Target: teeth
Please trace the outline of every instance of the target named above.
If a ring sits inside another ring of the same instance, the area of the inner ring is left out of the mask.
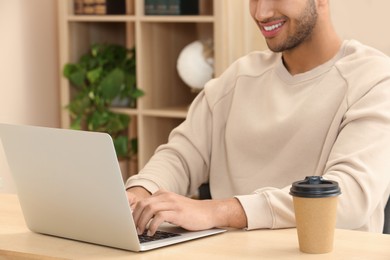
[[[264,26],[264,29],[267,31],[271,31],[276,29],[282,26],[284,24],[282,23],[277,23],[279,24],[275,24],[271,26]]]

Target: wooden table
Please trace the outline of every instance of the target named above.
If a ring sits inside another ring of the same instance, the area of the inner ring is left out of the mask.
[[[200,260],[217,259],[338,259],[346,260],[353,259],[367,259],[372,260],[377,259],[390,260],[390,235],[377,234],[364,232],[343,230],[335,230],[335,248],[333,252],[327,254],[313,255],[301,253],[298,248],[296,229],[246,231],[242,230],[230,230],[225,233],[197,240],[142,253],[136,253],[54,237],[33,233],[27,229],[20,207],[17,196],[10,194],[0,194],[0,259],[91,259],[186,259],[196,259]]]

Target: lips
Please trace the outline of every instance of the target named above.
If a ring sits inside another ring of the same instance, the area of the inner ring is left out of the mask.
[[[259,25],[263,34],[265,38],[270,38],[274,37],[280,32],[283,27],[283,26],[285,23],[285,21],[273,21],[275,22],[265,23],[259,23]]]

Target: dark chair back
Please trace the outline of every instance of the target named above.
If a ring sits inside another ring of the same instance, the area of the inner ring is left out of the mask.
[[[385,234],[390,234],[390,196],[389,199],[385,208],[385,222],[383,232]]]

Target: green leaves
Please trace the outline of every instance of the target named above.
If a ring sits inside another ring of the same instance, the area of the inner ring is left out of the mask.
[[[101,93],[105,100],[111,101],[116,97],[120,96],[121,92],[123,91],[124,87],[125,76],[123,71],[117,68],[116,68],[110,72],[101,82],[98,87],[101,92]]]
[[[116,149],[117,156],[120,158],[127,157],[129,153],[129,144],[128,137],[126,136],[120,136],[113,139],[115,149]]]
[[[91,85],[92,84],[96,84],[102,76],[103,72],[103,69],[101,67],[97,67],[97,68],[91,70],[86,73],[87,78]]]
[[[83,68],[74,64],[66,64],[63,70],[63,75],[68,78],[71,83],[75,86],[79,88],[80,88],[84,87],[85,81],[85,72]]]
[[[88,52],[80,58],[78,62],[66,64],[63,69],[63,74],[69,81],[76,91],[67,107],[65,107],[69,110],[72,121],[70,126],[74,129],[82,129],[109,133],[113,138],[118,157],[126,157],[131,153],[137,149],[132,147],[137,142],[129,141],[127,135],[127,129],[131,118],[127,115],[115,113],[110,110],[113,100],[120,99],[128,99],[131,107],[135,107],[136,99],[144,95],[142,91],[136,87],[136,71],[135,48],[129,50],[122,46],[113,44],[94,44]]]

